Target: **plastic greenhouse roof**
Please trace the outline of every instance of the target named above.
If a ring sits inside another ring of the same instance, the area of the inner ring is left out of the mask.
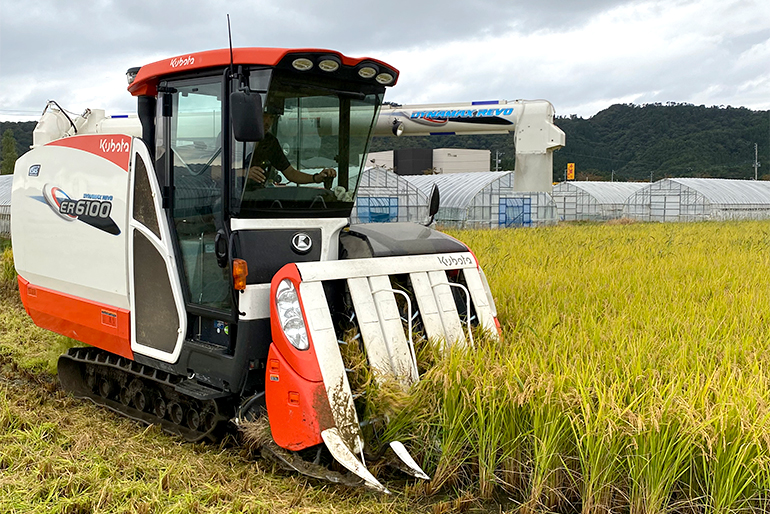
[[[492,183],[514,173],[510,171],[506,172],[489,172],[455,173],[432,175],[404,175],[403,177],[416,186],[428,196],[434,183],[439,189],[441,208],[465,208],[479,192]]]
[[[423,200],[427,202],[427,195],[414,184],[404,179],[404,177],[379,167],[372,167],[364,170],[358,185],[357,195],[368,190],[373,188],[390,190],[394,193],[401,190],[412,191]]]
[[[11,201],[11,193],[12,187],[13,175],[4,175],[0,177],[0,206],[10,205]]]
[[[672,179],[664,179],[659,182],[661,188],[665,188],[668,182],[678,183],[682,186],[692,189],[706,197],[713,204],[729,205],[756,204],[770,204],[770,182],[763,181],[724,179],[690,178],[676,178]]]
[[[640,189],[649,185],[649,183],[627,182],[577,181],[571,182],[563,182],[554,186],[553,192],[555,197],[558,193],[573,192],[577,189],[582,191],[594,198],[600,204],[623,204],[633,194]]]

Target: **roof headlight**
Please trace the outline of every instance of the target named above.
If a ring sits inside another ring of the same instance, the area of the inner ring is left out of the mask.
[[[310,59],[302,57],[304,58],[298,58],[293,61],[292,65],[296,70],[301,71],[307,71],[313,68],[313,63]]]
[[[364,66],[358,69],[358,75],[365,79],[371,79],[377,75],[377,69],[371,66]]]
[[[318,64],[319,69],[325,72],[333,72],[337,71],[340,67],[340,62],[337,60],[332,58],[326,57],[321,60]]]
[[[128,85],[131,85],[134,81],[140,69],[139,67],[133,67],[128,69],[126,73],[126,77],[128,82]]]
[[[387,85],[392,83],[395,79],[395,78],[392,74],[385,72],[381,73],[376,76],[376,81],[381,84],[383,85]]]

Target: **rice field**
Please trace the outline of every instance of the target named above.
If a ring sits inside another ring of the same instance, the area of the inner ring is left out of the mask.
[[[477,340],[475,351],[421,356],[434,363],[408,398],[395,402],[401,406],[389,425],[390,435],[404,441],[434,480],[424,486],[408,486],[397,495],[407,503],[381,503],[382,511],[449,512],[466,505],[516,513],[695,513],[770,512],[770,287],[770,222],[706,223],[682,224],[570,224],[533,229],[498,231],[447,231],[468,244],[482,263],[496,300],[505,341]],[[42,350],[31,356],[6,338],[0,338],[0,354],[48,374],[51,369]],[[0,446],[12,436],[14,420],[23,416],[0,394]],[[8,463],[0,464],[0,488],[8,492]],[[163,476],[152,477],[161,497],[175,492],[163,488]],[[174,445],[173,439],[154,435],[151,444]],[[208,473],[221,473],[222,461],[206,463]],[[232,492],[230,508],[221,512],[239,512]],[[358,507],[378,511],[375,505],[362,501]]]
[[[463,490],[530,512],[726,513],[770,511],[770,339],[768,324],[770,317],[770,224],[766,222],[733,223],[569,225],[529,230],[451,232],[475,251],[492,286],[506,340],[502,344],[483,342],[472,355],[452,354],[425,375],[409,405],[390,427],[397,435],[410,440],[435,478],[430,488]]]

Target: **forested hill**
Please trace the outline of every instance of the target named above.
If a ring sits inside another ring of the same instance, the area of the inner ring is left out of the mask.
[[[575,162],[578,179],[609,180],[614,176],[615,180],[656,180],[667,177],[753,178],[754,144],[758,143],[761,178],[770,179],[770,111],[754,111],[744,108],[695,106],[686,104],[650,104],[641,106],[618,103],[586,119],[574,116],[557,118],[555,122],[566,134],[566,147],[554,153],[554,181],[562,181],[567,162]],[[509,135],[495,136],[378,137],[373,140],[371,151],[416,147],[441,148],[445,147],[489,149],[494,160],[496,152],[500,152],[500,169],[514,169],[513,137]],[[35,122],[12,123],[0,121],[0,136],[8,128],[13,129],[18,155],[28,151]]]
[[[18,156],[20,156],[28,151],[32,143],[32,134],[36,125],[36,122],[0,122],[0,137],[9,129],[12,131],[16,144],[16,151]]]
[[[557,118],[555,122],[566,134],[566,147],[554,152],[554,181],[562,181],[567,162],[575,162],[578,179],[610,180],[614,174],[614,180],[649,181],[669,177],[753,178],[754,144],[758,143],[760,168],[759,175],[770,180],[770,111],[754,111],[744,108],[695,106],[687,104],[618,105],[610,107],[587,119],[574,116]],[[436,136],[429,137],[375,138],[371,151],[410,147],[454,147],[490,149],[494,160],[496,152],[502,152],[500,169],[514,169],[512,136]]]

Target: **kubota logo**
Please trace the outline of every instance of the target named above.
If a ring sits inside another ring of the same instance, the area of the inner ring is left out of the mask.
[[[109,195],[103,195],[85,194],[83,199],[73,200],[68,194],[58,187],[47,184],[43,188],[43,195],[48,205],[58,216],[68,221],[78,220],[113,235],[120,235],[120,230],[110,216],[112,208],[113,197]]]
[[[178,57],[171,60],[169,65],[173,68],[177,68],[177,67],[193,65],[195,63],[195,59],[192,55],[187,57],[183,58]]]
[[[472,265],[473,261],[470,257],[466,256],[460,256],[456,257],[452,256],[438,256],[438,261],[443,265],[447,267],[465,266]]]
[[[124,153],[130,151],[130,143],[126,140],[120,140],[116,141],[113,139],[101,139],[99,145],[100,150],[104,153]]]
[[[305,254],[309,253],[312,247],[313,243],[312,239],[309,235],[305,233],[300,232],[293,235],[291,242],[294,252],[300,254]]]

